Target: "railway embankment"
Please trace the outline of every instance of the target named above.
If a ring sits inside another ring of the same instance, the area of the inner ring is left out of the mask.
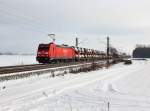
[[[71,73],[76,74],[82,72],[87,72],[97,70],[104,68],[108,68],[115,64],[122,62],[126,61],[125,60],[117,59],[115,60],[103,60],[99,61],[81,62],[69,63],[51,64],[37,64],[31,65],[17,66],[1,67],[0,70],[0,81],[5,81],[9,80],[25,78],[26,77],[38,75],[37,76],[44,74],[50,73],[51,78],[52,77],[59,76],[61,75],[62,76],[66,74]]]

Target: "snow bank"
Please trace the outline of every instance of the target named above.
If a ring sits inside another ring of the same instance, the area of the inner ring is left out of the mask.
[[[110,106],[110,111],[150,111],[150,79],[149,75],[150,69],[150,61],[134,61],[132,65],[126,66],[122,64],[118,64],[108,69],[102,69],[102,70],[85,73],[75,74],[70,74],[53,78],[50,78],[50,74],[47,74],[39,76],[35,76],[18,80],[5,81],[0,83],[0,99],[1,97],[0,106],[0,111],[18,111],[22,110],[27,111],[108,111],[108,102]]]
[[[122,78],[120,78],[117,82],[116,80],[114,84],[119,88],[120,92],[126,94],[139,95],[150,96],[150,61],[135,61],[133,62],[139,66],[137,67],[136,67],[132,70],[128,70],[122,73],[124,73],[124,74],[128,73],[128,75]]]

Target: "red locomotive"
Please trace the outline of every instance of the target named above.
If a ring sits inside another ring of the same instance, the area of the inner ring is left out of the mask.
[[[107,59],[107,57],[105,53],[95,50],[91,49],[75,47],[66,45],[56,45],[55,43],[51,43],[49,44],[40,44],[38,48],[37,56],[36,58],[39,63],[44,63],[55,62],[59,62],[76,61],[82,61],[94,59]]]

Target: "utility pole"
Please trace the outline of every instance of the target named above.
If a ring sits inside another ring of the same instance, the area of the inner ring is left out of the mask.
[[[76,46],[77,48],[79,43],[78,42],[78,38],[76,38]]]
[[[110,48],[110,39],[111,38],[107,37],[107,56],[109,56]]]
[[[110,111],[110,102],[108,102],[108,111]]]

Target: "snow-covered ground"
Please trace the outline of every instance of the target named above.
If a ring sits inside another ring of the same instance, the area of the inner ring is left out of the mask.
[[[53,78],[50,77],[50,74],[47,74],[39,76],[35,76],[28,78],[21,79],[2,82],[0,84],[0,111],[150,111],[150,67],[150,61],[134,61],[132,65],[125,66],[122,63],[115,65],[108,69],[102,69],[102,70],[85,73],[75,74],[70,74]]]
[[[32,55],[0,55],[0,66],[8,66],[21,65],[32,64],[36,64],[37,63],[36,60],[36,56]]]

